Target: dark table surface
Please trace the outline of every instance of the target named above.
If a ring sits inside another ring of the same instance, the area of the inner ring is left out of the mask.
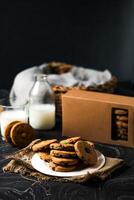
[[[21,175],[9,173],[4,173],[2,168],[8,161],[4,159],[2,155],[13,152],[18,149],[4,142],[0,138],[0,200],[17,200],[49,200],[72,200],[76,199],[83,200],[133,200],[134,198],[134,148],[129,148],[117,146],[114,146],[106,144],[96,144],[96,148],[102,152],[106,156],[116,157],[119,158],[123,158],[126,164],[122,168],[115,171],[104,181],[96,179],[89,180],[88,182],[81,184],[72,183],[50,182],[43,181],[41,182],[21,176]],[[117,87],[116,93],[126,95],[134,96],[134,91],[133,87],[134,86],[130,87],[130,83]],[[59,126],[57,126],[55,131],[51,131],[47,133],[41,133],[40,137],[41,136],[48,138],[61,137],[61,132]]]
[[[0,140],[0,200],[5,199],[16,200],[38,200],[49,199],[62,200],[60,199],[68,200],[72,199],[87,200],[91,199],[92,200],[101,200],[99,199],[106,200],[130,200],[134,199],[134,148],[129,148],[117,146],[108,145],[104,144],[96,144],[96,148],[102,152],[106,156],[122,158],[125,160],[125,164],[122,168],[115,171],[104,181],[96,179],[89,180],[88,182],[82,184],[72,183],[50,182],[44,181],[40,182],[33,179],[27,178],[17,174],[7,173],[3,172],[2,168],[8,161],[4,159],[2,155],[13,152],[18,149]],[[46,134],[42,133],[44,138],[52,138],[57,136],[60,137],[61,132],[57,131],[52,131]]]

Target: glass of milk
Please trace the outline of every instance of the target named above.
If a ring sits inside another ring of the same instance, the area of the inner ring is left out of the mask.
[[[52,129],[55,125],[55,106],[50,104],[34,104],[36,105],[31,105],[29,108],[29,122],[31,126],[35,129],[42,130],[47,130]]]
[[[3,140],[5,140],[4,134],[5,136],[5,130],[9,123],[11,123],[13,121],[17,121],[28,122],[28,118],[27,105],[28,105],[26,101],[25,103],[20,105],[16,100],[16,98],[2,98],[4,99],[0,99],[0,121],[1,135]]]

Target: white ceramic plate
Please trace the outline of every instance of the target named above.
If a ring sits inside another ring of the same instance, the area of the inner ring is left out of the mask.
[[[81,170],[78,170],[70,172],[57,172],[50,169],[48,165],[49,165],[49,163],[42,160],[37,153],[34,154],[31,161],[33,168],[42,173],[48,175],[62,177],[67,177],[78,176],[86,174],[89,172],[91,174],[95,172],[99,169],[103,167],[105,163],[105,159],[104,155],[97,150],[96,150],[98,158],[98,160],[96,165],[92,167],[88,167]]]

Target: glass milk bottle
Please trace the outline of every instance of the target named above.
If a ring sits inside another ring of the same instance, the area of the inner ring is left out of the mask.
[[[47,76],[43,74],[39,74],[36,76],[36,80],[30,92],[29,97],[29,123],[34,129],[41,130],[48,130],[52,129],[55,125],[55,102],[54,93],[52,89],[47,80]]]

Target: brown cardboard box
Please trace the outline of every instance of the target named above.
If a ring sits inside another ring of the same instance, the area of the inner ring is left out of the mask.
[[[71,90],[62,96],[62,105],[63,111],[62,116],[63,126],[63,136],[80,136],[84,139],[90,140],[92,141],[104,143],[134,147],[134,98],[132,97],[122,96],[103,93],[93,92],[89,92],[77,90]]]

